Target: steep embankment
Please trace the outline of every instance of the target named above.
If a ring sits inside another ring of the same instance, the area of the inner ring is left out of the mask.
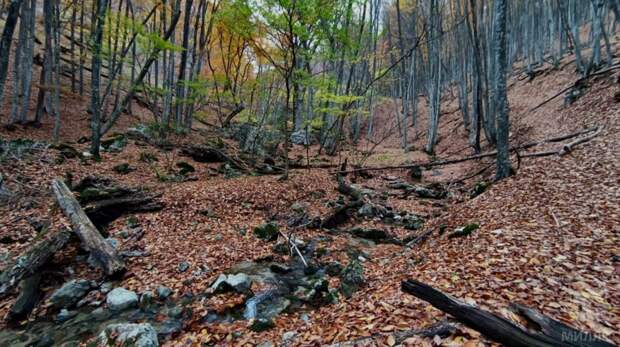
[[[404,170],[382,173],[369,180],[358,178],[357,183],[385,193],[388,204],[399,210],[415,212],[428,219],[423,230],[435,231],[426,242],[411,249],[391,244],[374,245],[341,233],[301,229],[295,234],[321,251],[320,263],[349,263],[353,250],[362,263],[366,284],[349,299],[341,297],[338,303],[279,315],[274,320],[275,328],[261,333],[248,331],[248,321],[206,322],[207,312],[229,310],[244,300],[237,294],[224,294],[191,303],[193,311],[184,328],[165,343],[171,346],[201,341],[222,345],[258,344],[264,342],[281,343],[286,332],[291,345],[320,345],[374,335],[375,344],[390,344],[389,333],[423,327],[445,318],[444,314],[400,291],[400,280],[415,278],[453,295],[512,318],[505,308],[511,302],[525,303],[574,326],[620,342],[616,327],[620,325],[620,278],[618,271],[620,208],[620,147],[620,108],[614,95],[618,90],[618,73],[594,80],[583,97],[565,108],[560,98],[535,111],[528,110],[578,78],[568,68],[541,76],[529,82],[515,80],[510,91],[513,143],[523,143],[594,126],[604,127],[600,134],[568,155],[522,159],[515,176],[490,186],[483,194],[470,200],[466,191],[477,181],[492,178],[492,168],[467,181],[465,186],[456,183],[446,184],[454,196],[443,201],[404,197],[387,188],[383,175],[406,177]],[[0,206],[0,235],[7,242],[1,246],[7,262],[38,239],[34,224],[46,222],[53,231],[69,224],[55,206],[49,188],[50,178],[71,173],[75,181],[95,172],[132,186],[143,185],[160,194],[165,208],[158,212],[134,215],[131,224],[138,223],[145,234],[140,241],[122,238],[129,218],[119,218],[106,229],[119,240],[121,250],[146,252],[144,256],[127,258],[128,274],[114,285],[142,292],[164,284],[173,290],[173,299],[204,294],[217,276],[239,262],[271,259],[286,262],[292,257],[275,254],[272,244],[257,239],[250,230],[270,218],[285,226],[297,201],[312,216],[326,216],[331,209],[328,205],[338,198],[335,180],[326,170],[294,170],[289,181],[281,182],[274,176],[226,178],[210,169],[215,165],[198,163],[180,157],[178,149],[168,152],[130,141],[121,153],[104,153],[103,162],[68,160],[58,163],[56,149],[37,153],[29,160],[12,160],[2,165],[8,188],[14,192],[10,205]],[[99,279],[98,270],[91,269],[75,242],[55,257],[53,271],[48,271],[42,287],[47,299],[50,293],[70,278]],[[441,117],[439,157],[468,155],[466,133],[458,124],[460,113],[450,112]],[[446,182],[461,178],[493,163],[491,158],[425,171],[423,182]],[[186,182],[162,182],[156,175],[184,159],[197,169]],[[427,159],[420,151],[401,155],[396,140],[393,147],[381,146],[373,162],[382,163],[380,156],[393,154],[389,161]],[[343,226],[379,226],[395,237],[406,237],[411,231],[370,218],[361,218]],[[480,334],[461,327],[456,335],[444,339],[443,344],[481,342]],[[449,239],[446,235],[456,227],[475,222],[481,226],[467,237]],[[42,304],[35,314],[49,320],[56,312]],[[128,161],[134,170],[126,175],[115,171],[114,166]],[[3,299],[0,311],[5,314],[15,297]],[[329,277],[329,288],[338,288],[341,278]],[[147,152],[158,158],[159,162],[141,162]],[[535,151],[555,149],[558,143],[535,147]],[[407,341],[413,345],[430,344],[430,340],[414,339]],[[421,148],[424,138],[412,142],[415,148]],[[102,300],[105,296],[95,289],[94,299]]]

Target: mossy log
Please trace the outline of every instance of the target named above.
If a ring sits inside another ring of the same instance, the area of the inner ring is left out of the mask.
[[[23,279],[31,276],[37,273],[41,267],[51,259],[54,254],[66,245],[70,238],[70,233],[67,231],[58,231],[26,250],[23,254],[16,258],[14,262],[7,266],[0,275],[0,298],[8,295],[15,286]]]

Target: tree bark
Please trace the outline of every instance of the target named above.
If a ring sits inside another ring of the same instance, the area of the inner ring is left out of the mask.
[[[37,273],[40,268],[58,251],[66,245],[70,237],[70,233],[66,231],[58,231],[46,239],[36,244],[28,249],[11,264],[4,269],[0,276],[0,298],[4,297],[23,279],[31,276]]]

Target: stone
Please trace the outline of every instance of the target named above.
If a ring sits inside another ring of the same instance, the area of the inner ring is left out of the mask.
[[[297,335],[297,332],[295,331],[287,331],[289,332],[285,332],[282,336],[282,340],[286,342],[287,342],[294,339]]]
[[[481,181],[476,183],[469,193],[469,197],[472,199],[478,196],[486,191],[486,190],[489,186],[489,184],[484,181]]]
[[[156,294],[158,299],[161,300],[168,298],[172,293],[172,291],[169,287],[163,286],[158,286],[156,290]]]
[[[373,228],[368,228],[355,227],[357,228],[349,229],[349,233],[355,236],[366,239],[376,241],[384,240],[388,238],[387,234],[384,230]]]
[[[185,272],[189,269],[190,265],[189,263],[184,261],[179,264],[178,267],[179,272]]]
[[[58,308],[66,308],[70,307],[74,305],[87,294],[91,287],[90,281],[83,279],[79,279],[77,280],[72,280],[66,283],[57,290],[51,295],[50,300],[53,305]]]
[[[375,215],[375,211],[374,210],[373,205],[366,203],[358,210],[358,215],[362,217],[372,217]]]
[[[269,242],[274,241],[277,239],[279,232],[278,224],[275,222],[268,222],[270,223],[265,223],[254,228],[254,235],[258,238]]]
[[[275,326],[274,322],[270,319],[263,318],[259,318],[254,320],[249,329],[255,332],[261,332],[269,330],[275,327]]]
[[[111,311],[121,311],[128,308],[136,306],[138,303],[138,297],[136,293],[127,289],[119,287],[120,288],[116,288],[108,293],[106,298],[106,302]]]
[[[251,287],[252,281],[249,276],[243,273],[239,273],[235,274],[220,274],[211,286],[214,292],[220,292],[235,291],[239,293],[248,293]]]
[[[114,166],[113,169],[116,173],[121,174],[127,174],[134,170],[129,164],[130,163],[121,163],[121,164]]]
[[[103,282],[105,283],[101,284],[100,289],[101,293],[106,294],[110,292],[114,287],[114,283],[110,282]]]
[[[331,262],[325,266],[325,272],[330,276],[339,276],[343,269],[343,265],[336,261],[332,262]]]
[[[464,226],[458,228],[448,235],[448,238],[452,239],[453,238],[467,236],[471,234],[471,233],[479,228],[479,225],[476,223],[471,223]]]
[[[179,306],[174,306],[167,309],[166,312],[167,315],[172,318],[180,318],[183,314],[183,307]]]
[[[363,285],[364,285],[366,281],[363,275],[363,268],[359,261],[355,260],[351,260],[347,266],[343,270],[341,276],[341,282],[340,291],[346,298],[350,298],[353,294],[356,291]]]
[[[172,335],[180,332],[183,328],[183,323],[180,321],[173,319],[166,319],[161,323],[156,326],[156,330],[159,336],[160,335],[166,336],[168,335]]]
[[[305,213],[307,208],[307,207],[305,204],[297,202],[296,202],[291,205],[291,210],[298,213]]]
[[[149,291],[144,291],[140,296],[139,302],[139,306],[142,308],[147,308],[152,305],[154,296],[153,292]]]
[[[97,339],[97,344],[102,346],[137,347],[158,347],[159,343],[156,330],[148,323],[135,324],[134,323],[109,324],[99,335]]]
[[[195,172],[195,168],[190,164],[184,161],[181,161],[176,164],[176,165],[179,169],[179,174],[183,176],[185,176],[190,173]]]
[[[57,321],[60,322],[64,322],[76,316],[79,313],[76,311],[68,311],[68,310],[63,308],[59,313],[56,318]]]
[[[261,318],[266,319],[272,319],[290,307],[291,301],[283,296],[276,290],[266,290],[268,291],[261,292],[247,300],[245,304],[245,308],[243,313],[243,317],[248,320]]]

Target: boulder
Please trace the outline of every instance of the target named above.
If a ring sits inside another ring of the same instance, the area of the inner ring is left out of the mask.
[[[87,294],[91,287],[90,281],[83,279],[79,279],[77,280],[72,280],[66,283],[57,290],[51,295],[50,300],[53,305],[58,308],[67,308],[75,305],[81,299]]]
[[[215,292],[220,292],[235,291],[239,293],[248,293],[250,289],[252,282],[249,276],[243,273],[239,273],[235,274],[220,274],[211,287]]]
[[[127,347],[131,346],[140,347],[158,347],[159,345],[156,331],[150,324],[144,323],[141,324],[127,323],[121,324],[112,324],[107,326],[99,335],[97,339],[97,345],[102,346],[114,346]]]
[[[132,291],[120,287],[116,288],[108,293],[106,298],[106,302],[111,311],[121,311],[128,308],[136,306],[138,303],[138,297],[136,293]]]

